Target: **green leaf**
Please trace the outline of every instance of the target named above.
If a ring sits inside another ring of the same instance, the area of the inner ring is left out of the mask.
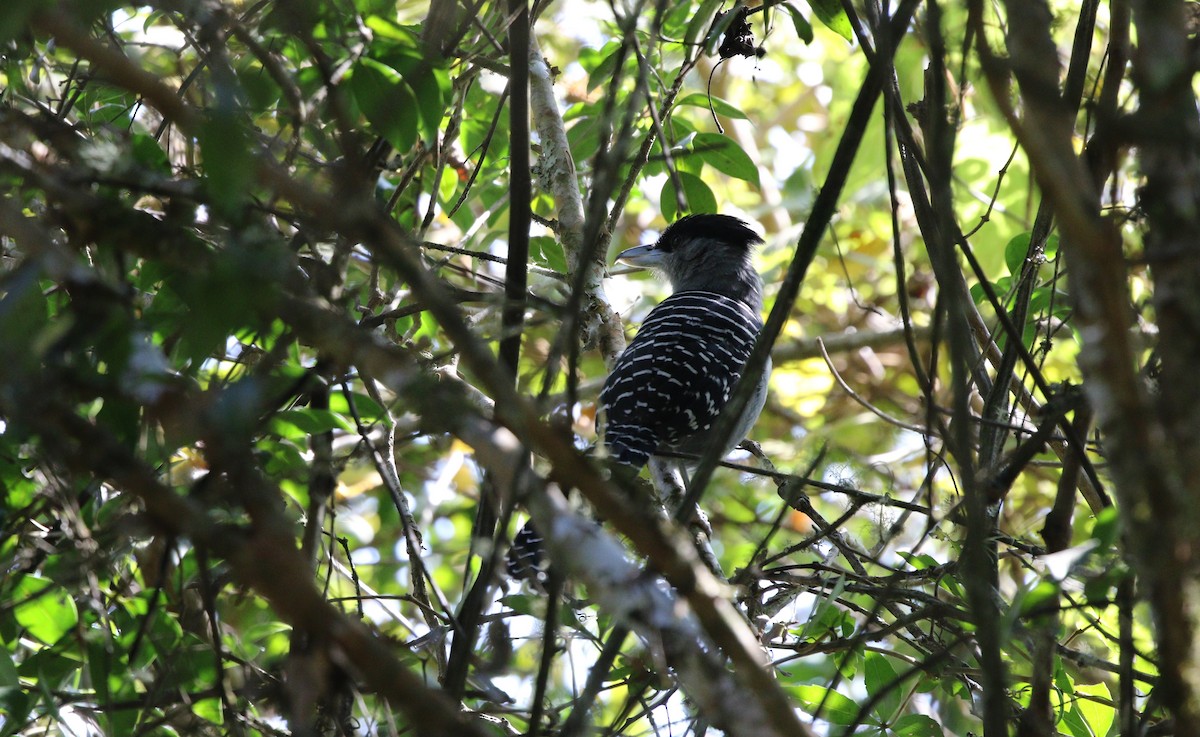
[[[438,198],[449,207],[456,199],[458,188],[461,182],[458,171],[453,167],[446,167],[443,171],[441,178],[438,184]]]
[[[229,105],[219,103],[218,108],[201,123],[198,138],[203,156],[206,190],[219,211],[229,216],[239,210],[249,197],[251,184],[254,174],[254,159],[250,154],[250,141],[242,120]]]
[[[1012,283],[1013,276],[1004,276],[992,283],[992,290],[1001,301],[1005,297]],[[981,284],[971,284],[970,291],[973,301],[978,305],[990,304],[984,288]]]
[[[413,93],[416,102],[422,138],[431,144],[436,143],[446,104],[452,92],[452,85],[447,71],[441,67],[435,66],[415,52],[405,50],[382,59],[382,63],[398,71]]]
[[[17,670],[12,658],[11,653],[7,650],[0,650],[0,688],[15,687],[19,687],[19,678]]]
[[[858,717],[859,707],[853,700],[839,692],[817,685],[802,685],[791,688],[792,693],[799,699],[807,712],[818,718],[823,719],[835,724],[844,725],[854,724]],[[820,705],[820,713],[815,712]]]
[[[676,168],[680,171],[684,171],[698,176],[703,172],[705,164],[703,159],[690,150],[697,134],[693,128],[683,134],[671,149]],[[682,118],[675,118],[674,122],[677,131],[684,129],[686,125],[678,125],[684,122]],[[665,163],[662,167],[662,171],[666,172]]]
[[[847,585],[847,579],[843,576],[839,576],[831,590],[822,595],[818,594],[819,600],[814,613],[805,623],[797,638],[802,641],[806,640],[817,641],[827,636],[832,635],[836,636],[838,630],[843,628],[847,615],[834,604],[844,591]]]
[[[135,161],[142,166],[157,173],[167,175],[171,173],[170,162],[165,152],[157,140],[152,136],[141,133],[135,133],[131,138],[132,149]]]
[[[738,13],[731,11],[725,11],[716,17],[714,21],[710,26],[704,42],[704,49],[706,54],[711,56],[717,53],[717,50],[722,43],[725,34],[734,21],[738,18]]]
[[[530,616],[541,616],[544,609],[544,605],[540,603],[540,599],[524,594],[516,594],[502,597],[498,600],[501,604],[508,607],[518,614]]]
[[[1096,516],[1092,526],[1090,537],[1097,540],[1106,548],[1111,547],[1117,540],[1120,532],[1119,519],[1116,508],[1111,506],[1101,510]]]
[[[191,707],[194,714],[198,717],[215,725],[220,725],[224,723],[222,703],[219,699],[215,698],[199,699],[192,703]]]
[[[578,53],[578,61],[584,70],[590,74],[594,73],[615,51],[619,47],[619,43],[615,41],[610,41],[599,49],[588,47],[581,48]]]
[[[1031,240],[1031,232],[1024,232],[1010,239],[1005,248],[1005,261],[1010,273],[1015,276],[1019,276],[1022,272]]]
[[[707,185],[698,176],[682,171],[677,171],[678,176],[683,186],[685,200],[690,214],[698,214],[702,213],[713,214],[717,212],[717,204],[715,196]],[[660,204],[663,215],[669,222],[673,222],[679,214],[674,179],[669,176],[660,195]]]
[[[1054,233],[1047,237],[1044,247],[1044,256],[1048,261],[1052,261],[1057,258],[1059,247],[1059,237],[1057,233]]]
[[[40,6],[47,7],[51,5],[47,0],[8,0],[4,12],[0,14],[0,43],[6,44],[26,32],[27,23],[34,12]]]
[[[416,141],[419,115],[415,94],[397,70],[373,59],[363,57],[355,65],[349,83],[349,88],[363,114],[374,129],[398,151],[408,151]]]
[[[1098,737],[1106,737],[1115,718],[1115,709],[1110,705],[1089,699],[1081,698],[1076,703],[1075,707],[1079,713],[1086,721],[1092,732]],[[1106,700],[1112,700],[1112,695],[1109,689],[1104,683],[1088,684],[1075,683],[1076,693],[1084,693]]]
[[[278,284],[283,282],[287,261],[284,253],[264,243],[231,244],[227,249],[218,253],[201,269],[171,275],[168,284],[186,306],[187,318],[181,320],[177,314],[168,316],[183,328],[178,350],[195,364],[201,361],[224,344],[228,337],[240,328],[256,326],[258,316],[276,309],[274,299],[279,295]]]
[[[446,104],[452,90],[450,78],[446,70],[438,68],[425,68],[424,73],[408,80],[417,100],[423,138],[432,145],[436,143]]]
[[[789,3],[784,3],[782,6],[784,10],[788,12],[792,19],[796,31],[799,38],[807,44],[814,40],[813,28],[809,22],[798,9]]]
[[[41,485],[28,475],[23,464],[16,460],[8,458],[8,448],[0,452],[0,501],[0,516],[11,510],[18,510],[23,508],[34,501],[41,489]]]
[[[601,126],[599,116],[590,116],[578,121],[567,130],[568,141],[572,154],[576,161],[581,161],[589,159],[599,150],[599,133]]]
[[[567,273],[567,265],[565,256],[562,246],[556,239],[546,236],[539,236],[530,239],[531,251],[534,262],[561,274]]]
[[[839,0],[807,0],[814,14],[825,26],[848,41],[853,41],[853,28]]]
[[[273,418],[273,422],[279,422],[292,425],[309,435],[314,435],[336,429],[352,432],[356,431],[354,425],[346,418],[329,410],[310,408],[298,408],[279,412]]]
[[[1033,614],[1045,614],[1047,607],[1054,606],[1060,592],[1059,586],[1052,581],[1042,580],[1021,599],[1020,612],[1022,616]]]
[[[898,719],[892,727],[893,734],[897,737],[944,737],[942,728],[937,721],[928,716],[921,714],[909,714]]]
[[[1088,577],[1084,583],[1084,596],[1088,602],[1107,602],[1111,595],[1112,589],[1119,584],[1123,577],[1124,572],[1121,566],[1115,565],[1107,569],[1102,574],[1092,577]]]
[[[31,636],[48,645],[54,644],[74,628],[78,621],[77,609],[67,590],[47,579],[30,575],[22,576],[11,592],[11,599],[18,602],[13,609],[15,619]]]
[[[615,72],[618,61],[622,56],[622,49],[620,44],[608,44],[605,48],[614,47],[600,61],[589,74],[588,91],[592,91],[602,84],[607,82]],[[625,58],[629,58],[626,53]]]
[[[927,554],[913,554],[906,551],[898,551],[898,555],[904,559],[914,570],[923,570],[940,565],[936,559],[932,556]]]
[[[103,427],[119,440],[132,445],[136,443],[139,433],[140,407],[134,402],[118,397],[110,397],[105,399],[95,418],[96,423]]]
[[[724,174],[759,185],[759,175],[757,167],[747,154],[730,139],[718,133],[697,133],[692,142],[692,148],[703,161]]]
[[[1075,693],[1074,686],[1074,681],[1071,675],[1063,666],[1061,659],[1056,659],[1054,671],[1054,683],[1057,688],[1063,692],[1063,694],[1069,697],[1073,697]]]
[[[419,49],[421,45],[420,39],[409,26],[403,26],[379,15],[371,15],[365,19],[365,24],[373,33],[376,39],[386,39],[414,49]]]
[[[1065,725],[1069,734],[1073,737],[1097,737],[1092,731],[1086,720],[1083,718],[1076,708],[1072,707],[1063,712],[1059,721],[1059,725]]]
[[[384,421],[387,415],[386,410],[371,397],[366,394],[352,391],[351,396],[356,410],[361,421],[366,425]],[[349,420],[352,416],[349,403],[342,392],[337,392],[330,395],[330,410],[344,416]]]
[[[20,687],[0,687],[0,715],[3,715],[3,724],[0,724],[0,737],[7,737],[16,733],[24,727],[33,705],[33,699],[31,693]]]
[[[718,114],[726,117],[740,119],[748,119],[747,115],[739,109],[721,98],[696,92],[689,94],[678,100],[676,104],[698,107],[708,110],[710,101],[712,109]]]
[[[879,697],[872,709],[882,722],[888,722],[900,706],[901,695],[899,685],[895,683],[897,674],[889,658],[877,652],[870,652],[865,655],[864,672],[865,685],[868,694],[874,698],[888,688],[887,693]]]
[[[940,587],[944,589],[951,594],[961,599],[966,599],[965,591],[962,585],[954,574],[949,574],[939,578],[938,582]]]
[[[693,45],[710,25],[717,10],[724,0],[704,0],[691,18],[684,35],[684,45]]]
[[[265,71],[260,62],[252,57],[247,57],[236,60],[235,65],[235,70],[239,84],[244,92],[248,105],[256,112],[262,113],[267,111],[278,102],[282,95],[282,90],[271,76]]]
[[[33,263],[28,263],[6,273],[3,291],[0,295],[0,360],[4,361],[9,370],[32,369],[37,365],[46,342],[44,332],[48,325],[48,314],[49,306],[39,284],[40,269]],[[57,322],[70,324],[70,320],[61,320]]]
[[[1030,296],[1029,311],[1035,313],[1050,311],[1052,315],[1064,320],[1068,320],[1071,313],[1071,303],[1066,293],[1060,290],[1054,289],[1052,283],[1044,286],[1035,288]]]

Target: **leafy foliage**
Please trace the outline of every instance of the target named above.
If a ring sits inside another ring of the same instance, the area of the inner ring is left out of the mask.
[[[733,13],[716,1],[614,4],[575,0],[534,4],[535,19],[510,11],[524,2],[61,3],[10,0],[1,16],[0,215],[0,734],[581,734],[592,725],[609,733],[783,733],[796,717],[820,734],[929,735],[1131,735],[1142,726],[1200,727],[1193,646],[1197,626],[1196,398],[1185,378],[1195,365],[1196,157],[1200,135],[1186,58],[1182,11],[1076,3],[1022,9],[963,4],[784,2]],[[760,443],[716,472],[703,497],[715,558],[730,585],[717,590],[686,539],[642,502],[616,492],[597,460],[596,394],[624,333],[664,291],[656,279],[599,273],[608,253],[652,238],[679,215],[736,212],[760,225],[768,242],[759,255],[774,323],[772,400],[751,437]],[[567,525],[591,505],[609,521],[548,549],[553,573],[540,587],[504,579],[502,553],[526,514]],[[530,173],[513,163],[535,152],[530,212],[513,205]],[[622,534],[629,562],[587,556]],[[521,360],[507,367],[491,355],[516,336]],[[1129,29],[1149,53],[1127,69]],[[532,109],[512,80],[532,67]],[[519,52],[524,24],[536,46]]]

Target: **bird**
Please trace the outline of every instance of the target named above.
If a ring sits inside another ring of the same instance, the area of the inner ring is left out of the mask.
[[[683,217],[665,230],[654,244],[630,248],[617,255],[617,261],[662,271],[674,293],[653,309],[606,379],[599,401],[605,420],[605,441],[611,455],[622,463],[640,469],[657,450],[696,455],[706,450],[707,434],[735,389],[761,326],[762,281],[752,262],[753,248],[763,241],[745,222],[733,216],[712,214]],[[723,455],[736,447],[750,430],[765,403],[769,369],[767,365]]]
[[[764,241],[744,220],[724,214],[700,214],[683,217],[665,229],[654,243],[632,247],[618,254],[615,261],[659,271],[672,286],[672,294],[651,311],[608,375],[598,400],[604,423],[604,443],[609,456],[634,476],[657,453],[686,456],[680,465],[685,469],[693,467],[707,447],[708,435],[739,381],[762,324],[762,281],[752,262],[755,248]],[[518,533],[509,552],[507,569],[512,578],[531,580],[545,570],[540,535],[528,522]],[[722,457],[738,445],[755,423],[765,403],[770,366],[768,361],[726,447],[720,449]]]

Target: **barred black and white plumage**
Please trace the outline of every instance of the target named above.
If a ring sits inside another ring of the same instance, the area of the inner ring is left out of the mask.
[[[619,462],[640,470],[657,450],[698,455],[706,450],[707,434],[735,390],[761,326],[762,283],[752,264],[753,247],[763,241],[744,221],[725,215],[686,216],[666,229],[654,244],[629,248],[617,256],[619,261],[660,270],[670,282],[675,292],[653,309],[611,371],[599,398],[605,421],[605,442],[610,454]],[[509,571],[516,578],[539,579],[542,573],[540,536],[529,523],[516,536],[509,554]],[[770,365],[768,361],[750,402],[741,414],[728,451],[745,437],[764,406]]]
[[[740,219],[722,215],[697,215],[681,219],[665,230],[655,244],[625,250],[617,259],[662,271],[676,292],[652,310],[634,339],[616,362],[601,393],[600,404],[606,418],[605,443],[618,461],[640,468],[657,449],[696,454],[705,451],[706,434],[733,393],[761,326],[762,282],[752,263],[753,246],[763,241]],[[751,400],[740,417],[732,442],[735,446],[751,428],[765,402],[769,363]]]
[[[532,524],[526,523],[515,536],[506,558],[506,571],[511,579],[531,581],[540,584],[544,583],[547,574],[545,557],[543,550],[543,538]]]
[[[683,447],[691,437],[709,430],[733,392],[762,324],[760,318],[745,303],[711,291],[686,291],[673,294],[653,310],[610,374],[599,399],[606,415],[605,438],[611,453],[620,462],[637,467],[643,466],[656,449],[699,451],[703,447]]]

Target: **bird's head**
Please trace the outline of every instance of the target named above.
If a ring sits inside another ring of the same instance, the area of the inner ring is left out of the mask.
[[[761,281],[752,264],[754,246],[764,241],[741,219],[732,216],[715,214],[685,216],[665,229],[655,243],[633,247],[618,254],[617,260],[630,265],[659,270],[666,276],[675,291],[703,290],[721,293],[744,302],[757,312],[761,309]]]

